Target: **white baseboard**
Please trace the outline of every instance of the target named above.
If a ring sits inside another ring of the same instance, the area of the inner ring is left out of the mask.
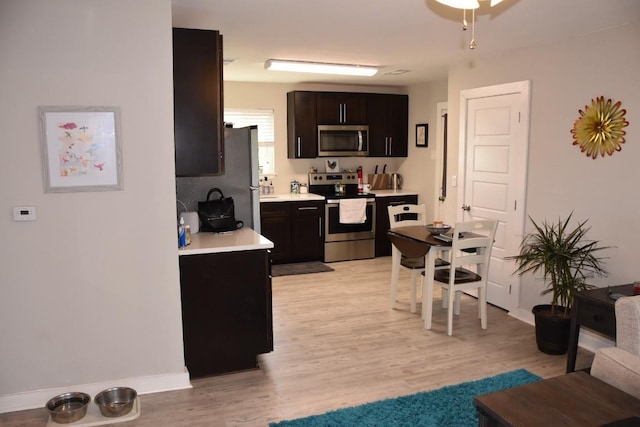
[[[595,353],[599,348],[615,346],[615,341],[606,338],[596,333],[581,328],[579,339],[578,346],[583,348],[593,353]],[[508,313],[509,315],[533,326],[535,325],[534,315],[529,311],[519,308]]]
[[[5,395],[0,396],[0,413],[4,413],[37,408],[43,408],[49,399],[60,394],[75,391],[88,393],[92,398],[101,391],[111,387],[124,386],[132,388],[136,390],[138,394],[143,394],[183,389],[192,388],[188,373],[185,368],[184,372],[159,375],[113,380],[96,383],[84,384],[54,388],[37,390]]]

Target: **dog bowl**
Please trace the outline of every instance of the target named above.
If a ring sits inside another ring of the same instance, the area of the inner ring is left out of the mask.
[[[91,401],[91,398],[88,394],[79,392],[69,392],[53,397],[45,404],[53,422],[65,424],[74,422],[83,418],[86,414],[88,406]]]
[[[126,415],[132,410],[137,394],[136,390],[126,387],[113,387],[105,390],[96,395],[94,399],[95,402],[99,408],[102,415],[106,417],[118,417]]]
[[[433,235],[443,234],[448,232],[449,230],[450,232],[451,227],[450,225],[442,224],[438,224],[436,227],[432,224],[428,224],[426,227],[429,232]]]

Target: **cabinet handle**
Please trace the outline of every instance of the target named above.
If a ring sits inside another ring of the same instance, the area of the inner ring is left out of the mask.
[[[345,107],[343,107],[344,111],[343,118],[344,119],[343,122],[346,123],[347,121],[347,105],[346,103],[342,105]]]
[[[392,137],[389,137],[389,151],[388,155],[392,156],[392,144],[393,140]]]
[[[318,236],[321,237],[322,237],[322,219],[320,216],[318,219],[318,226],[319,224],[318,232],[319,232]]]
[[[299,207],[298,209],[299,211],[308,210],[318,210],[318,207],[314,207],[316,206],[312,207]]]
[[[297,157],[301,157],[301,137],[297,137]]]

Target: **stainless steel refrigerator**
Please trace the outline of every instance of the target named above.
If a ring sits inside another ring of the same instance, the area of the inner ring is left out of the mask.
[[[233,197],[234,203],[236,220],[244,221],[244,227],[250,227],[260,234],[260,212],[259,189],[258,160],[258,143],[257,126],[251,126],[240,128],[225,128],[224,152],[225,162],[225,175],[198,177],[176,178],[177,199],[184,204],[189,211],[197,211],[197,201],[205,201],[208,190],[216,187],[221,189],[225,197]]]

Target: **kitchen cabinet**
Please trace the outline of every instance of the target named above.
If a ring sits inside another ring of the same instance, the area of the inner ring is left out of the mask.
[[[272,296],[269,250],[249,250],[243,251],[180,256],[180,275],[185,363],[192,378],[248,369],[257,368],[257,354],[273,351]]]
[[[175,162],[176,176],[195,176],[216,175],[224,173],[223,101],[222,48],[222,35],[217,31],[173,28],[174,116],[175,150]]]
[[[291,256],[291,231],[290,222],[291,218],[289,202],[271,202],[260,204],[261,222],[261,234],[274,243],[274,247],[272,253],[272,261],[275,263],[287,262]]]
[[[380,94],[367,94],[367,113],[369,128],[369,157],[406,157],[408,154],[408,95]]]
[[[324,210],[325,202],[290,202],[291,222],[291,260],[296,261],[322,260],[324,248],[324,235],[323,231],[324,223]]]
[[[403,204],[418,204],[418,195],[403,195],[400,196],[376,197],[376,221],[375,254],[376,257],[383,256],[391,256],[391,243],[387,235],[390,226],[387,207]]]
[[[316,109],[316,93],[305,91],[295,91],[287,93],[287,104],[288,158],[316,158],[318,153],[317,138]]]
[[[367,124],[367,111],[366,94],[362,93],[334,92],[318,92],[316,95],[317,104],[316,121],[318,125],[337,125],[346,124],[363,125]]]
[[[274,263],[285,263],[318,260],[322,260],[324,253],[324,201],[302,201],[298,202],[271,202],[261,203],[261,234],[274,243],[274,248],[272,252],[272,259]]]

